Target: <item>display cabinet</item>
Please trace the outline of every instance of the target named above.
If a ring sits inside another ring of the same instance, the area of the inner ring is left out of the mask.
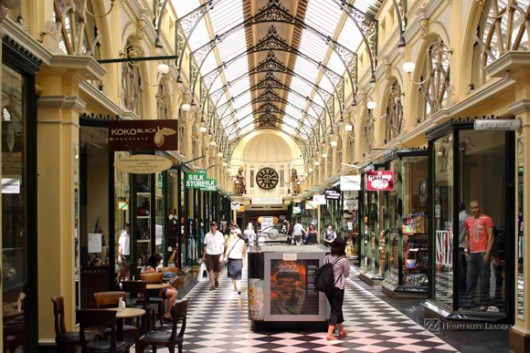
[[[385,264],[383,291],[388,294],[399,296],[426,296],[428,289],[428,219],[428,156],[426,147],[416,149],[406,149],[393,151],[384,156],[383,162],[387,165],[386,169],[393,172],[393,189],[385,193],[383,209],[385,253],[381,262]]]

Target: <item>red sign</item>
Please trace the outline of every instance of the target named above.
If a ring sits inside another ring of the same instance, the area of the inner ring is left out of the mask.
[[[109,150],[114,151],[137,151],[178,150],[178,140],[177,136],[178,128],[178,120],[123,120],[121,121],[110,121],[108,124],[108,134]]]
[[[370,171],[366,173],[366,191],[389,191],[393,190],[393,179],[394,181],[393,171]]]

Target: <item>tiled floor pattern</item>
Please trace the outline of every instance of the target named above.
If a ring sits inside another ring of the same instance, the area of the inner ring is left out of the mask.
[[[184,352],[212,353],[233,352],[250,352],[254,353],[267,352],[289,353],[308,352],[424,352],[428,353],[443,352],[458,352],[454,348],[360,286],[348,279],[344,305],[345,327],[349,332],[346,338],[328,343],[325,338],[325,332],[294,331],[280,332],[254,332],[250,329],[251,324],[247,317],[247,296],[245,291],[240,295],[232,291],[232,285],[224,270],[218,290],[209,291],[209,282],[199,282],[185,297],[191,299],[188,311],[188,321],[185,335]],[[164,348],[157,352],[168,352]]]

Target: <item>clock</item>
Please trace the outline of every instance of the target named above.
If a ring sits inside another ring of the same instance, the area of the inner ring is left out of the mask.
[[[279,178],[278,174],[274,169],[267,167],[259,170],[256,175],[256,182],[257,184],[260,188],[269,190],[274,188],[278,183]]]
[[[426,179],[422,179],[419,184],[419,197],[421,205],[425,205],[427,201],[428,197],[428,184]]]

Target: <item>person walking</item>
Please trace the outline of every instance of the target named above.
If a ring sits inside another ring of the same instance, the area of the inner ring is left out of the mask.
[[[334,274],[334,280],[335,286],[331,292],[326,294],[328,300],[330,304],[331,311],[328,323],[328,329],[326,337],[328,341],[336,340],[338,338],[333,335],[336,327],[338,330],[338,337],[341,338],[346,336],[348,332],[344,329],[343,324],[344,320],[342,306],[343,308],[345,282],[349,275],[349,264],[345,254],[346,242],[341,238],[335,238],[331,245],[331,253],[326,257],[325,261],[334,264],[333,268]]]
[[[224,257],[228,259],[227,275],[232,281],[233,286],[233,290],[238,292],[238,294],[241,294],[240,282],[242,275],[242,270],[245,264],[246,252],[246,246],[245,242],[242,238],[242,235],[240,229],[236,228],[231,231],[230,241],[229,239],[228,247],[225,250]]]
[[[303,226],[301,225],[299,221],[296,221],[294,226],[293,229],[292,236],[293,234],[293,241],[295,245],[300,245],[302,242],[302,238],[304,234]]]
[[[256,235],[252,223],[249,222],[247,228],[244,232],[245,238],[248,239],[248,246],[252,247],[253,245],[254,247],[255,239]]]
[[[203,256],[202,260],[206,263],[207,269],[209,273],[209,277],[211,285],[210,290],[215,290],[218,286],[218,279],[220,271],[220,264],[224,250],[225,246],[225,240],[222,233],[217,230],[217,222],[210,222],[210,231],[205,235]]]

